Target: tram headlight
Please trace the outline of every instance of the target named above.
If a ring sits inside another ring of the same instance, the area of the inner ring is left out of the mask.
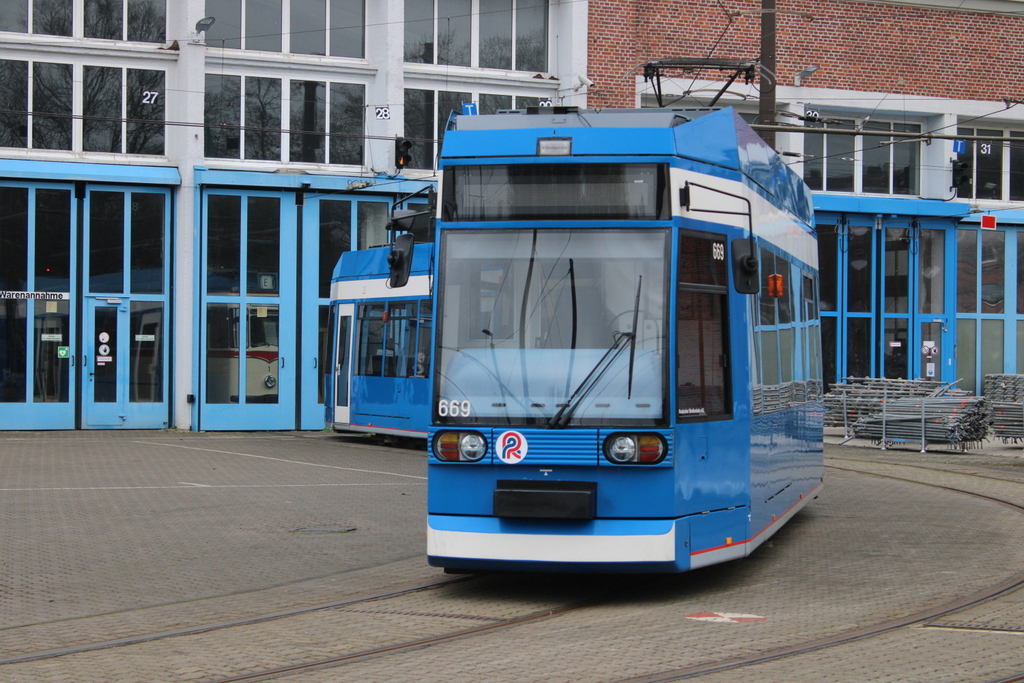
[[[461,434],[459,442],[459,455],[461,460],[466,461],[478,461],[486,454],[486,441],[480,434],[473,432],[467,432]]]
[[[663,459],[667,451],[666,443],[660,435],[651,433],[639,433],[635,434],[617,433],[606,438],[604,445],[604,454],[607,459],[616,464],[656,464]]]
[[[487,452],[487,442],[481,434],[474,432],[445,431],[439,434],[436,438],[434,444],[434,454],[440,460],[454,462],[460,461],[465,462],[475,462],[481,460]]]
[[[616,435],[609,438],[606,442],[605,449],[605,453],[608,459],[614,463],[621,464],[635,462],[637,455],[637,444],[633,435]]]

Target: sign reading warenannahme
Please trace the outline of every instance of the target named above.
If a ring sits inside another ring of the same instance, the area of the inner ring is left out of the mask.
[[[70,293],[66,292],[38,292],[16,291],[0,290],[0,300],[15,299],[31,299],[53,301],[61,301],[70,299]]]

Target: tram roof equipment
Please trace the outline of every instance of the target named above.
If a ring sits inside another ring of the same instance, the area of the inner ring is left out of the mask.
[[[537,155],[539,138],[571,138],[567,156],[572,158],[632,156],[675,156],[741,173],[810,227],[813,223],[811,195],[802,178],[785,164],[779,156],[731,107],[720,109],[581,109],[574,107],[532,107],[487,115],[452,114],[442,148],[442,161],[457,162],[462,159],[533,157]],[[609,129],[616,129],[614,135],[609,135]]]

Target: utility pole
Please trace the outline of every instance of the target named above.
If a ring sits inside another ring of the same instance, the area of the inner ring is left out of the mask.
[[[776,0],[762,0],[760,16],[760,54],[761,73],[759,81],[760,87],[758,124],[766,126],[776,126]],[[776,144],[775,130],[761,130],[760,134],[763,140],[775,150]]]

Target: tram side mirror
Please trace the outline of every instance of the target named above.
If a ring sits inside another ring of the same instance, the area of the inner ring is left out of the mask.
[[[423,212],[412,210],[407,210],[397,209],[392,212],[390,223],[387,230],[394,232],[411,232],[416,224],[418,218]]]
[[[757,294],[759,290],[759,266],[756,254],[756,247],[753,240],[749,238],[737,238],[732,241],[732,259],[735,290],[741,294]]]
[[[390,288],[399,288],[407,285],[411,269],[415,236],[409,232],[398,236],[395,240],[387,260],[390,268],[389,283]]]

